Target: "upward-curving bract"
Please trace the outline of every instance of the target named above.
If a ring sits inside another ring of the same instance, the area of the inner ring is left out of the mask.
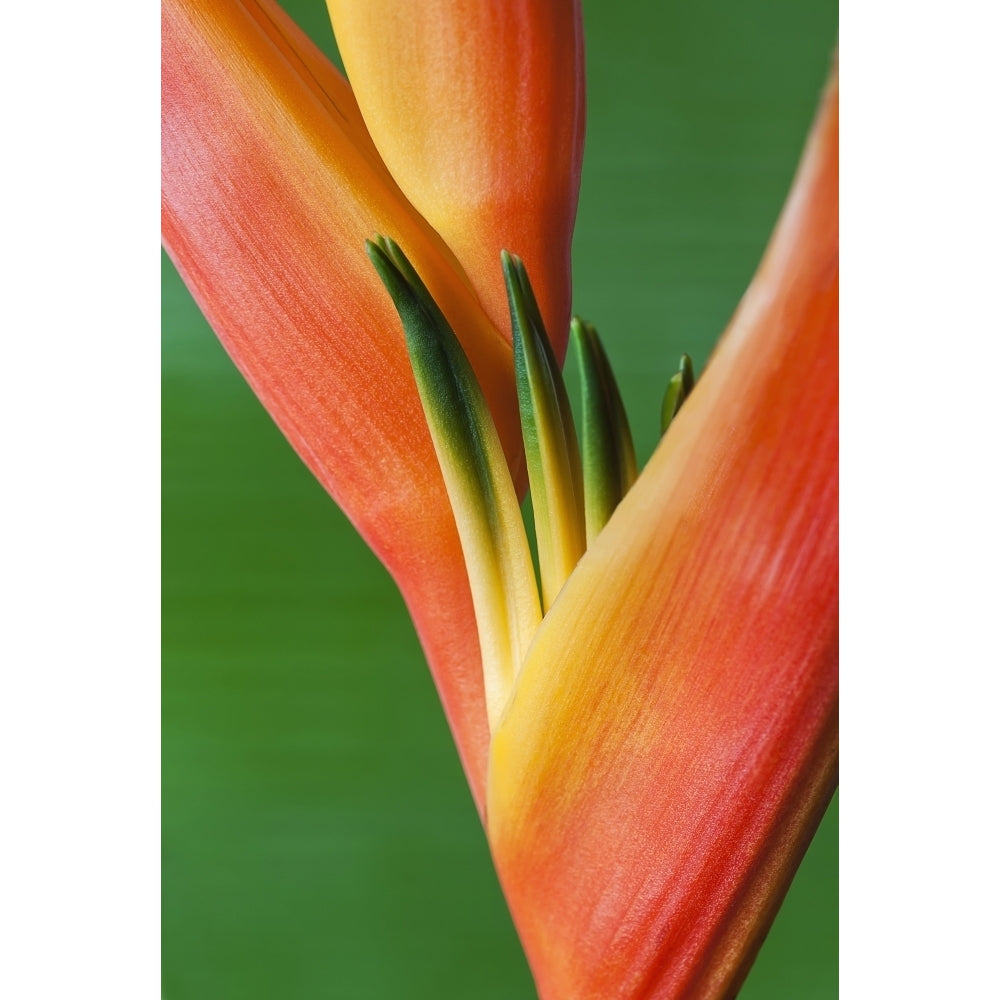
[[[708,368],[641,476],[584,556],[540,626],[491,749],[487,810],[489,838],[500,878],[543,1000],[694,1000],[735,996],[835,787],[837,751],[838,88],[834,74],[785,209],[758,273]]]
[[[489,402],[508,460],[516,467],[523,462],[510,346],[487,318],[447,246],[404,198],[375,152],[347,83],[272,0],[164,0],[162,8],[162,231],[166,248],[224,346],[290,442],[393,574],[403,593],[429,660],[477,802],[483,801],[488,735],[477,634],[458,536],[417,394],[397,316],[364,252],[364,241],[378,231],[391,236],[404,248],[460,336]]]

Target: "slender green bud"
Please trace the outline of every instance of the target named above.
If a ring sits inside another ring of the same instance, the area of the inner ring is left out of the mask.
[[[459,532],[471,587],[481,648],[490,731],[496,728],[541,616],[533,566],[518,501],[494,423],[471,366],[454,332],[400,248],[392,240],[379,236],[365,244],[369,256],[393,300],[402,321],[412,368]]]
[[[594,326],[575,317],[571,325],[571,331],[577,350],[581,374],[582,422],[582,450],[587,542],[588,546],[602,529],[624,495],[631,487],[637,476],[635,451],[625,409],[608,359]]]
[[[520,258],[503,251],[501,257],[512,323],[512,338],[520,415],[535,523],[541,581],[543,612],[549,608],[586,548],[582,474],[578,443],[568,396],[559,366],[546,333],[526,270]]]
[[[681,355],[678,370],[670,379],[665,392],[661,410],[661,435],[665,433],[693,388],[695,383],[693,364],[687,353]]]

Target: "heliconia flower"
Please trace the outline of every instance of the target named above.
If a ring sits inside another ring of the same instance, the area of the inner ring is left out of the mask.
[[[469,275],[491,319],[501,330],[509,331],[506,290],[497,263],[502,249],[520,255],[535,283],[541,312],[559,358],[565,348],[571,311],[570,245],[578,199],[585,121],[583,30],[579,0],[512,0],[499,4],[476,0],[423,0],[419,3],[400,3],[395,0],[327,0],[341,56],[374,143],[403,192],[450,246]]]
[[[538,191],[517,186],[532,151],[512,146],[506,61],[496,74],[490,4],[434,3],[412,44],[379,2],[360,15],[330,0],[346,62],[362,97],[363,118],[344,81],[269,0],[164,0],[164,240],[227,350],[297,450],[391,570],[415,619],[481,812],[495,863],[542,1000],[725,998],[738,990],[835,786],[837,753],[837,573],[838,87],[835,69],[788,200],[755,279],[698,385],[685,357],[664,396],[662,442],[640,475],[615,381],[593,326],[573,321],[585,383],[578,437],[556,360],[568,325],[568,285],[560,277],[573,215],[554,205],[548,265],[515,210],[510,229],[498,235],[502,183],[531,203]],[[455,182],[470,200],[449,207],[427,150],[454,156],[464,128],[483,134],[484,157]],[[576,5],[524,1],[528,61],[563,45],[534,32],[555,17],[579,30]],[[560,100],[536,106],[522,93],[523,142],[542,144],[564,127],[545,120],[563,109]],[[523,460],[532,485],[541,580],[537,586],[515,488]],[[502,335],[485,259],[469,251],[475,226],[509,308],[511,345]],[[467,17],[460,52],[447,51],[458,17]],[[434,94],[451,110],[454,128],[436,115]],[[376,53],[379,24],[393,69]],[[556,86],[541,68],[529,86]],[[496,200],[474,198],[479,182]],[[577,173],[566,182],[575,207]]]

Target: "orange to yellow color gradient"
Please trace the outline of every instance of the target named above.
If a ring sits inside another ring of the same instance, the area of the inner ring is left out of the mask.
[[[504,510],[515,514],[526,462],[544,466],[522,428],[517,377],[501,251],[516,255],[533,285],[504,257],[508,280],[537,299],[538,327],[561,359],[570,323],[569,249],[578,192],[583,130],[583,62],[579,4],[524,0],[512,5],[433,0],[413,22],[409,5],[328,0],[351,86],[270,0],[163,0],[163,235],[166,248],[228,351],[288,439],[390,570],[406,599],[448,716],[506,896],[543,1000],[582,998],[723,998],[736,994],[837,782],[837,578],[838,86],[834,70],[788,201],[760,268],[710,363],[647,465],[602,527],[584,530],[581,497],[552,507],[575,519],[581,555],[538,600],[517,517],[498,517],[475,483],[497,482]],[[471,374],[449,381],[414,348],[406,316],[452,332]],[[490,679],[489,653],[483,619],[514,587],[519,631],[499,686]],[[461,452],[455,422],[467,411],[485,446]],[[493,572],[490,553],[517,550],[516,570]],[[450,394],[457,417],[444,419],[433,401]],[[579,478],[572,456],[550,477]]]

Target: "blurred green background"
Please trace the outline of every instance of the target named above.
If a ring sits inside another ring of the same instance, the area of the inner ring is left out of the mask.
[[[175,1000],[334,998],[531,998],[534,992],[439,705],[408,617],[390,579],[299,461],[241,380],[164,257],[163,270],[163,419],[162,914],[164,995]],[[641,460],[655,445],[660,394],[681,350],[691,353],[699,372],[754,271],[789,184],[837,39],[837,6],[831,1],[662,3],[645,0],[586,0],[588,135],[574,262],[576,311],[598,324],[621,382]],[[837,996],[837,819],[834,801],[740,998],[818,1000]],[[299,0],[285,7],[334,59],[335,47],[322,0]]]

